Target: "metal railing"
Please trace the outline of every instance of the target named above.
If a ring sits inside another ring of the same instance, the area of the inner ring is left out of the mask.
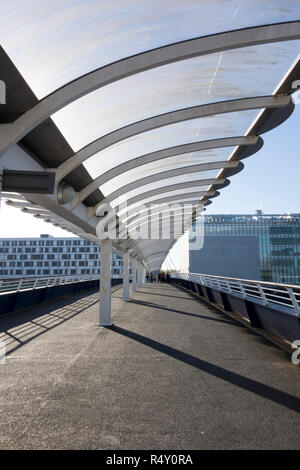
[[[70,276],[66,277],[46,277],[28,278],[6,279],[0,279],[0,295],[5,293],[36,289],[40,288],[49,287],[60,285],[82,282],[99,279],[99,276]]]
[[[194,273],[177,273],[172,275],[173,278],[180,279],[198,284],[240,297],[258,302],[264,305],[287,307],[299,315],[300,315],[300,286],[284,284],[280,284],[249,280],[225,277]]]

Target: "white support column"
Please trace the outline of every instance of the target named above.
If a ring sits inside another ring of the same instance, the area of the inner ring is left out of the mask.
[[[142,286],[144,282],[144,266],[141,262],[140,264],[140,285]]]
[[[137,263],[137,287],[139,287],[141,283],[140,281],[141,279],[141,266],[139,260]]]
[[[124,301],[128,301],[130,300],[129,287],[129,276],[130,260],[130,256],[129,252],[124,252],[123,255],[123,299]]]
[[[137,283],[137,261],[136,257],[133,256],[132,259],[132,291],[134,292],[136,291]]]
[[[112,243],[111,239],[105,239],[101,240],[100,251],[100,309],[99,326],[112,326],[111,317],[111,255]]]
[[[139,264],[139,285],[140,287],[143,283],[143,266],[141,262]]]

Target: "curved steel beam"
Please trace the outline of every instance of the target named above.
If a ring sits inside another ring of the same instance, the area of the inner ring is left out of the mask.
[[[126,224],[126,229],[128,232],[133,229],[143,226],[144,224],[155,223],[160,220],[164,221],[168,219],[171,223],[173,219],[176,220],[184,215],[184,220],[182,220],[183,225],[189,224],[192,220],[194,216],[192,212],[193,212],[193,208],[189,214],[183,212],[183,208],[182,207],[175,210],[162,211],[158,210],[147,215],[130,222],[129,224]]]
[[[145,250],[147,251],[143,251],[143,256],[146,261],[147,257],[152,256],[154,252],[157,253],[166,253],[169,249],[169,242],[167,248],[161,247],[154,247],[154,251],[149,247]],[[156,244],[157,246],[157,241]],[[160,251],[157,250],[159,249]]]
[[[155,260],[154,259],[148,262],[147,263],[149,267],[149,272],[153,272],[160,271],[161,266],[163,262],[166,258],[170,250],[167,250],[164,256],[163,254],[162,257]]]
[[[212,185],[216,189],[220,189],[229,185],[231,180],[219,178],[209,178],[207,179],[200,180],[201,181],[201,185],[208,185],[206,186]],[[133,209],[128,210],[129,206],[127,205],[126,209],[121,208],[118,213],[117,211],[118,216],[125,212],[130,213],[132,214],[133,210],[137,211],[145,210],[146,206],[148,211],[148,207],[153,203],[147,203],[145,204],[141,204],[137,206]],[[104,202],[105,201],[101,201],[97,206],[91,217],[95,215],[100,216],[98,215],[102,216],[102,210]],[[157,199],[155,200],[155,204],[160,204],[169,200],[167,197],[162,199]],[[129,217],[129,216],[124,218],[124,220]],[[99,213],[100,210],[100,215]],[[198,182],[199,183],[199,179]]]
[[[148,223],[154,223],[160,220],[164,220],[169,219],[170,221],[173,219],[178,221],[179,217],[182,223],[187,224],[191,220],[193,215],[192,212],[193,208],[189,214],[185,214],[185,220],[182,220],[182,215],[184,215],[183,206],[179,207],[173,209],[175,210],[170,209],[167,211],[162,212],[160,211],[153,212],[130,223],[125,225],[128,231],[133,228],[142,226]]]
[[[201,196],[213,196],[215,193],[215,191],[211,191],[209,192],[205,190],[204,191],[200,189],[203,185],[199,184],[199,181],[195,180],[196,181],[191,181],[175,184],[169,186],[165,186],[161,188],[158,188],[152,191],[151,190],[137,195],[137,196],[133,197],[126,202],[128,207],[136,203],[164,193],[169,193],[182,189],[194,188],[198,190],[194,192]],[[150,202],[153,204],[157,203],[155,199],[147,201],[147,203]],[[170,194],[171,196],[176,194]],[[184,196],[184,194],[181,195]]]
[[[144,228],[146,232],[143,232],[132,230],[129,233],[129,237],[133,234],[138,234],[141,236],[136,240],[146,240],[150,238],[155,241],[163,239],[169,240],[178,238],[178,234],[180,237],[188,227],[183,228],[181,223],[177,223],[171,225],[167,227],[153,227],[150,231]],[[165,229],[168,231],[164,234]]]
[[[152,217],[155,213],[164,214],[170,213],[175,214],[178,212],[183,211],[184,206],[177,204],[169,206],[166,203],[157,208],[156,201],[149,201],[149,203],[145,204],[140,206],[143,210],[136,215],[132,215],[133,210],[129,212],[125,218],[120,217],[119,219],[122,225],[126,225],[127,228],[131,226],[134,223],[140,223],[141,220]],[[178,197],[184,198],[187,197],[191,194],[197,198],[203,194],[207,197],[211,198],[216,197],[220,194],[218,191],[202,192],[198,192],[196,191],[191,193],[185,194],[170,195],[162,200],[167,201],[173,202],[171,198],[175,197],[175,202]],[[143,211],[147,213],[147,215],[143,215]],[[151,208],[152,204],[154,206]],[[148,211],[152,211],[149,213]]]
[[[176,201],[176,205],[185,204],[194,205],[195,207],[201,205],[205,205],[199,201],[199,199],[191,197],[189,200],[185,195],[176,195],[164,198],[157,201],[158,207],[151,209],[151,213],[154,214],[157,212],[165,212],[173,210],[171,205],[169,208],[165,207],[171,202]],[[144,213],[148,213],[151,207],[151,204],[152,203],[138,206],[137,210],[132,210],[125,214],[124,218],[118,217],[123,225],[128,223],[128,225],[138,218]],[[193,195],[196,193],[192,193]],[[199,212],[199,206],[198,209]]]
[[[142,212],[147,212],[147,215],[141,217],[141,213],[136,214],[128,213],[124,219],[120,218],[120,221],[122,225],[120,229],[120,233],[123,238],[125,232],[131,229],[133,223],[133,227],[138,226],[143,219],[148,219],[140,225],[143,225],[151,220],[151,217],[155,216],[157,213],[162,214],[162,213],[166,214],[169,212],[175,214],[181,209],[179,207],[174,207],[170,206],[167,211],[166,208],[162,206],[162,207],[153,208],[150,214],[148,213],[149,207],[142,206],[143,210]],[[178,206],[179,203],[184,204],[186,201],[186,204],[193,205],[200,204],[199,197],[198,193],[187,193],[184,195],[176,195],[161,199],[162,202],[167,202],[178,201]],[[200,208],[199,206],[196,211],[199,214]],[[189,218],[191,218],[193,214],[189,214]],[[181,210],[184,210],[182,205]],[[196,209],[195,207],[191,210]]]
[[[156,269],[157,263],[157,261],[161,260],[165,260],[163,259],[167,256],[161,255],[163,256],[159,256],[149,260],[147,263],[150,265],[148,266],[152,266],[156,267],[154,269]],[[153,269],[153,267],[151,268]]]
[[[150,245],[148,245],[148,252],[140,255],[142,259],[145,259],[145,255],[146,256],[151,254],[153,250],[157,250],[157,246],[158,244],[161,245],[163,241],[168,243],[164,244],[166,247],[163,252],[167,254],[172,246],[172,245],[177,241],[173,239],[168,240],[164,239],[159,239],[157,240],[152,240],[152,244]],[[146,263],[148,264],[148,260]]]
[[[145,254],[149,254],[150,249],[152,253],[152,247],[154,247],[154,249],[157,249],[157,244],[158,244],[157,240],[134,240],[132,239],[127,241],[127,246],[130,247],[134,244],[139,245],[138,248],[140,248],[140,252],[142,249]],[[169,246],[173,243],[173,241],[167,240],[160,240],[159,243],[159,248],[169,250]]]
[[[178,201],[176,204],[182,203],[183,205],[186,201],[185,195],[178,195],[174,196],[165,197],[155,200],[155,203],[151,203],[141,204],[132,209],[130,209],[125,212],[126,216],[119,215],[120,220],[124,223],[129,220],[133,221],[134,219],[138,217],[144,212],[148,212],[153,204],[160,206],[156,210],[166,210],[166,208],[171,209],[171,207],[168,207],[168,203],[174,201]],[[197,199],[192,201],[188,201],[189,204],[197,203],[200,204],[200,201]],[[152,209],[153,213],[156,209],[154,208]]]
[[[129,239],[124,245],[128,251],[132,250],[147,254],[155,249],[159,248],[164,249],[164,247],[167,253],[170,249],[170,247],[174,244],[174,240],[137,240]],[[142,253],[142,257],[144,256]],[[146,250],[148,251],[143,251]]]
[[[218,52],[257,45],[291,40],[300,38],[300,21],[284,22],[235,30],[196,38],[164,46],[123,59],[102,67],[79,78],[74,80],[47,96],[31,109],[25,113],[3,132],[3,139],[0,151],[4,152],[10,146],[18,141],[52,114],[81,97],[99,88],[135,74],[168,64],[186,59]]]
[[[194,119],[223,114],[254,109],[264,109],[283,108],[287,107],[291,100],[291,97],[287,95],[280,95],[276,96],[265,96],[228,100],[206,104],[178,110],[170,112],[139,121],[119,129],[99,138],[84,147],[64,162],[55,170],[57,183],[59,181],[85,161],[95,154],[121,141],[149,131],[169,125]]]
[[[187,227],[183,225],[182,219],[181,221],[170,221],[170,223],[166,226],[160,226],[160,218],[159,218],[150,223],[154,224],[150,228],[150,232],[145,226],[149,225],[149,221],[143,223],[132,228],[128,229],[128,234],[130,237],[132,233],[141,233],[140,229],[145,229],[149,237],[149,231],[150,233],[150,238],[157,234],[162,234],[165,229],[169,230],[168,231],[168,236],[164,237],[167,239],[173,238],[177,238],[178,237],[171,236],[171,231],[175,230],[180,231],[181,235],[187,228]],[[163,222],[167,222],[167,217]],[[143,237],[140,238],[143,239]]]
[[[119,176],[125,172],[143,165],[178,155],[200,151],[219,148],[241,146],[244,148],[244,152],[239,159],[248,157],[260,150],[263,144],[263,140],[259,137],[253,135],[251,136],[231,137],[214,139],[176,146],[153,152],[147,154],[127,161],[113,168],[102,174],[78,193],[76,195],[70,206],[71,210],[84,200],[94,191],[113,178]]]
[[[148,260],[146,259],[153,257],[155,255],[161,254],[165,254],[166,252],[164,249],[163,251],[159,251],[148,255],[145,257],[144,256],[144,260]]]
[[[184,206],[183,206],[179,204],[175,204],[176,207],[172,206],[166,207],[162,209],[158,208],[153,208],[149,214],[148,210],[143,211],[147,214],[146,215],[142,213],[140,215],[136,215],[132,217],[127,219],[128,223],[124,220],[122,218],[122,224],[127,226],[125,227],[130,227],[134,224],[137,224],[146,219],[150,220],[150,218],[158,214],[159,214],[163,217],[168,215],[170,218],[171,214],[174,216],[178,214],[183,212]],[[192,207],[191,211],[195,211],[194,207]]]
[[[243,163],[236,161],[229,162],[225,161],[218,162],[199,164],[181,167],[176,168],[158,173],[149,175],[145,177],[131,182],[121,187],[114,191],[99,203],[98,207],[102,204],[108,204],[115,200],[119,197],[131,191],[150,183],[155,182],[173,177],[180,176],[203,171],[207,171],[217,169],[234,169]],[[199,180],[199,185],[205,184],[205,180]]]
[[[127,217],[127,219],[121,219],[122,224],[128,227],[137,222],[137,221],[141,221],[145,219],[149,219],[152,216],[159,214],[162,216],[164,216],[171,213],[175,215],[178,213],[183,211],[184,206],[179,203],[177,205],[176,203],[170,206],[166,204],[160,205],[160,208],[155,206],[151,209],[150,207],[146,208],[139,213],[131,217]],[[197,212],[194,206],[191,204],[193,212]],[[149,214],[149,209],[151,211]]]

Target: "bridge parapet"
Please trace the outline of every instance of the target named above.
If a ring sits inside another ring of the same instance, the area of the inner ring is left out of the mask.
[[[285,349],[291,350],[293,342],[300,339],[300,286],[285,284],[280,284],[251,280],[214,276],[205,274],[189,273],[177,273],[172,275],[172,281],[189,290],[226,312],[236,314],[252,327],[262,333],[274,342]]]
[[[93,290],[99,290],[99,276],[69,276],[67,277],[49,277],[31,278],[9,279],[0,279],[0,315],[19,311],[43,303],[82,292],[87,292]],[[111,283],[114,287],[122,282],[122,278],[116,275],[111,275]]]

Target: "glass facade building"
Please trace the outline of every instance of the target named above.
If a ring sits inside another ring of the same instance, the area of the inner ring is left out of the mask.
[[[100,274],[100,248],[86,240],[78,238],[56,238],[45,234],[38,238],[0,238],[0,279],[13,278],[53,276],[94,276]],[[123,259],[114,253],[112,256],[112,275],[122,275],[123,269]]]
[[[204,216],[204,244],[201,250],[189,250],[190,272],[194,272],[234,277],[254,279],[271,282],[295,284],[300,284],[300,214],[267,215],[257,210],[254,215],[248,214],[235,214],[231,215],[221,214]],[[197,220],[194,225],[197,234]]]

